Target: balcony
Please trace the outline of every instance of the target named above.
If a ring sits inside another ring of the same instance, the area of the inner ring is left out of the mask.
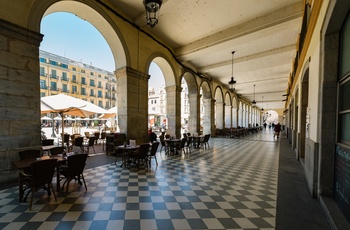
[[[61,80],[64,81],[68,82],[69,80],[70,79],[66,77],[62,77]]]

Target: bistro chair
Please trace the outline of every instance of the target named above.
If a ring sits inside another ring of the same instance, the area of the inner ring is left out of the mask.
[[[160,138],[161,147],[160,152],[160,154],[163,148],[164,148],[164,151],[166,154],[167,150],[167,145],[164,139],[164,136],[162,135],[158,138]]]
[[[83,144],[82,146],[83,152],[89,154],[89,150],[91,147],[96,155],[96,153],[94,147],[94,146],[96,139],[96,138],[92,136],[93,137],[90,137],[87,144]]]
[[[157,167],[158,165],[156,155],[157,150],[160,143],[158,142],[153,142],[151,148],[148,158],[149,165],[151,166],[151,160],[153,156],[155,160],[156,162]]]
[[[83,173],[85,167],[88,154],[83,153],[85,154],[78,154],[72,155],[67,157],[67,165],[62,167],[61,168],[59,172],[60,172],[60,174],[64,176],[65,180],[62,186],[62,192],[64,189],[65,184],[67,184],[66,191],[67,192],[68,192],[70,180],[77,179],[79,184],[82,185],[82,184],[80,180],[81,178],[84,184],[86,192],[87,191],[87,187],[85,181]]]
[[[78,148],[82,154],[84,151],[83,147],[84,137],[76,137],[74,140],[73,151],[77,152]]]
[[[209,141],[208,143],[210,136],[210,134],[206,134],[205,136],[204,134],[204,137],[200,139],[200,145],[204,147],[202,148],[209,148]]]
[[[54,139],[46,139],[42,140],[42,146],[45,146],[54,145]]]
[[[37,158],[41,157],[41,150],[39,149],[28,149],[30,150],[25,150],[17,152],[19,153],[19,156],[21,160],[25,160],[30,159]]]
[[[64,147],[60,146],[59,147],[55,147],[50,149],[50,154],[51,156],[55,156],[59,154],[63,154],[64,150],[65,152]]]
[[[104,148],[106,141],[106,132],[102,132],[99,139],[101,144],[102,141],[103,151],[106,149]]]
[[[53,188],[52,184],[52,180],[55,170],[57,163],[57,159],[49,159],[45,160],[41,160],[31,163],[31,167],[30,174],[27,174],[20,170],[21,177],[20,175],[20,199],[22,199],[24,192],[24,186],[28,186],[26,187],[30,189],[23,199],[25,202],[28,195],[31,191],[31,197],[29,209],[31,211],[32,207],[34,195],[40,188],[47,190],[49,197],[51,194],[51,189],[53,194],[56,201],[57,201],[56,195]]]
[[[97,142],[100,138],[100,132],[94,132],[95,142],[96,145],[97,143]]]
[[[140,165],[141,160],[142,161],[144,162],[146,167],[148,166],[147,161],[148,163],[148,154],[150,146],[150,144],[149,143],[145,143],[140,145],[139,151],[138,151],[134,153],[130,154],[130,158],[134,158],[132,159],[137,160],[137,164],[139,168]]]

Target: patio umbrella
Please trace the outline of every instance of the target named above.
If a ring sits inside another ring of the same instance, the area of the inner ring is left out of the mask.
[[[52,112],[60,114],[62,120],[62,124],[64,124],[64,115],[70,115],[83,117],[87,117],[94,114],[103,114],[107,111],[98,106],[86,101],[66,95],[62,94],[47,96],[41,98],[41,113],[50,113]],[[64,125],[62,125],[62,134],[64,134]],[[62,141],[62,145],[64,144]]]
[[[41,120],[51,120],[53,119],[47,116],[43,116],[45,117],[41,117]]]
[[[113,107],[111,108],[110,109],[105,112],[107,113],[105,113],[98,118],[109,118],[117,115],[117,107]]]

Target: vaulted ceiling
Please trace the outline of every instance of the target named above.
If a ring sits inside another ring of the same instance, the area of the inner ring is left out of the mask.
[[[175,55],[178,60],[203,76],[219,82],[227,86],[233,74],[236,81],[236,93],[242,97],[252,101],[254,97],[254,84],[255,86],[255,98],[258,107],[266,109],[284,109],[285,103],[284,101],[288,86],[288,79],[292,70],[293,60],[296,54],[296,48],[302,20],[303,0],[186,0],[164,0],[160,10],[159,23],[152,29],[146,23],[144,6],[142,0],[108,0],[134,23],[153,34],[163,43],[175,51]],[[232,66],[232,51],[235,52]]]

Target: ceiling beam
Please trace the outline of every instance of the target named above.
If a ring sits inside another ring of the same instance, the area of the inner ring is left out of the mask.
[[[278,32],[285,27],[295,27],[295,20],[299,20],[302,16],[302,11],[301,6],[303,5],[299,3],[295,3],[266,15],[241,24],[219,32],[204,38],[198,40],[187,45],[180,47],[175,50],[175,55],[182,61],[187,61],[196,58],[196,56],[200,56],[204,53],[200,51],[206,50],[207,53],[209,49],[215,46],[234,40],[236,45],[246,43],[250,41],[256,40],[254,33],[258,32],[262,32],[265,30],[265,34],[263,33],[259,36],[270,36],[272,32],[265,29],[273,29],[275,27],[274,31]],[[233,43],[231,46],[235,46]]]

